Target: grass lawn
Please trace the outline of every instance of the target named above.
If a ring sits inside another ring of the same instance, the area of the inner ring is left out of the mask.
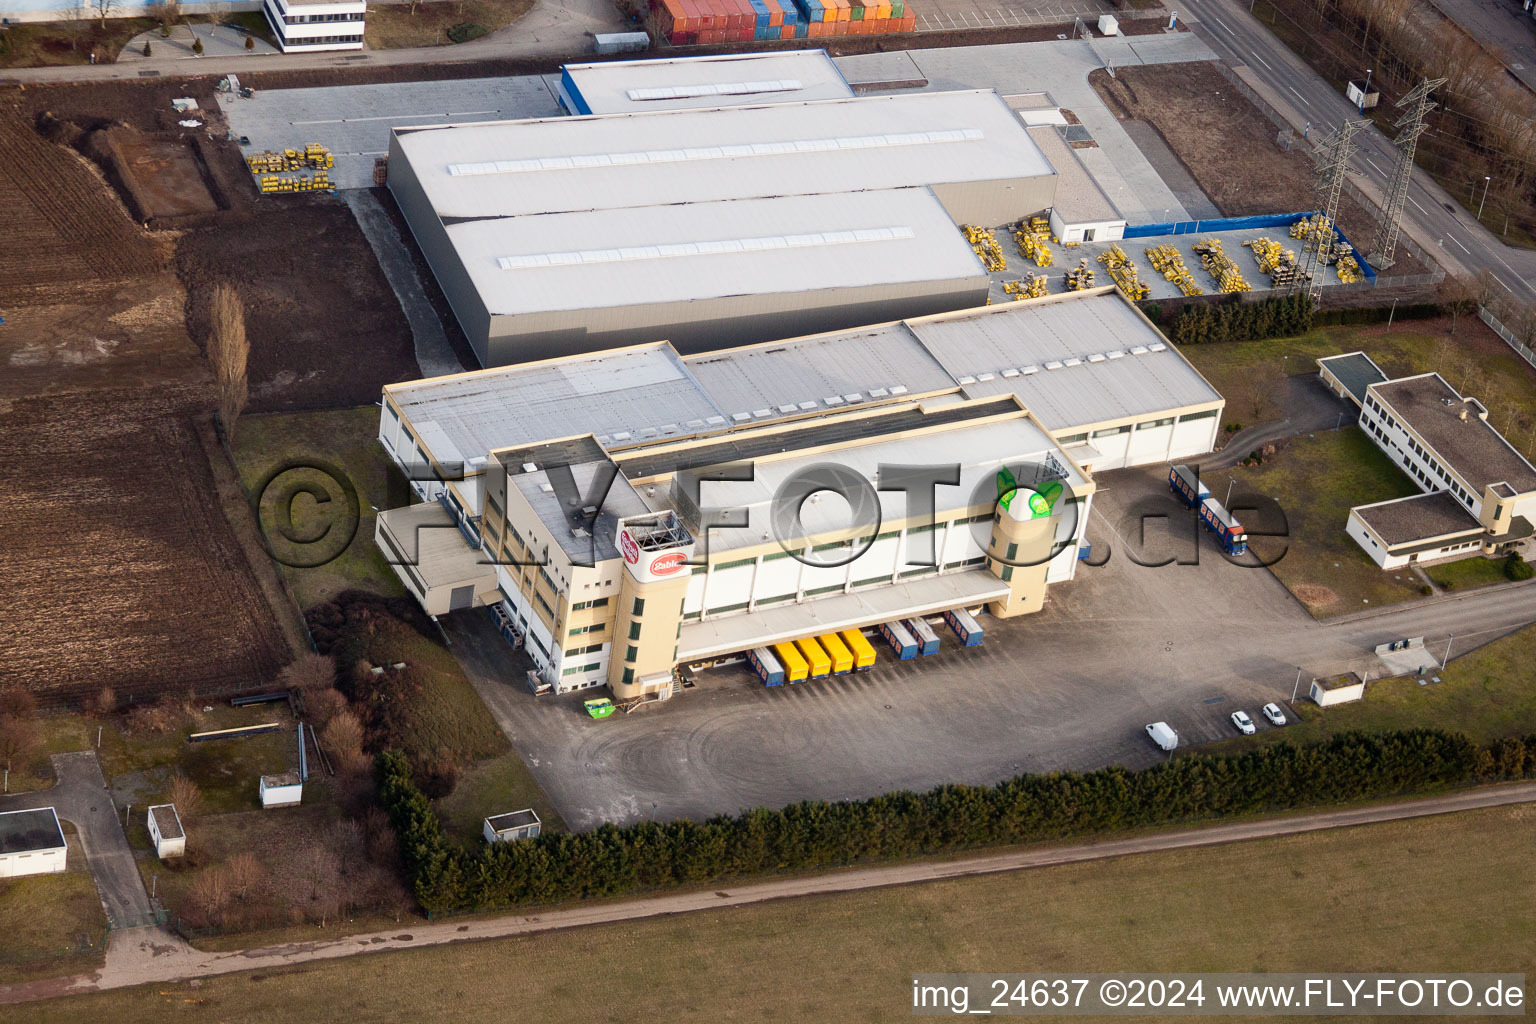
[[[15,793],[36,791],[53,786],[55,778],[50,759],[50,755],[89,749],[95,745],[96,731],[94,720],[78,714],[45,716],[35,720],[39,744],[29,764],[16,767],[9,775],[8,792]]]
[[[1281,729],[1262,728],[1255,737],[1236,738],[1199,749],[1202,754],[1238,753],[1256,743],[1285,741],[1305,745],[1348,731],[1385,732],[1416,728],[1436,728],[1462,732],[1482,744],[1503,737],[1536,735],[1536,686],[1529,667],[1536,662],[1536,627],[1528,627],[1458,658],[1454,653],[1450,666],[1437,673],[1443,681],[1420,686],[1416,676],[1367,682],[1364,700],[1321,710],[1309,701],[1298,701],[1290,725]],[[1443,643],[1431,651],[1437,659],[1445,656]]]
[[[911,974],[921,971],[1358,971],[1450,969],[1536,972],[1536,922],[1511,895],[1536,889],[1536,809],[1516,807],[900,888],[792,900],[530,936],[312,963],[287,969],[203,979],[198,987],[167,983],[8,1008],[10,1024],[74,1017],[127,1023],[191,1021],[280,1022],[312,1020],[316,992],[324,992],[327,1015],[354,1021],[421,1019],[502,1022],[509,1006],[536,1007],[540,1021],[883,1021],[909,1018]]]
[[[86,64],[93,48],[101,62],[114,62],[123,46],[135,36],[156,26],[159,22],[149,18],[107,18],[104,28],[99,20],[92,18],[69,21],[14,24],[0,32],[0,67],[10,68]]]
[[[517,752],[512,750],[498,757],[479,762],[462,775],[453,793],[437,802],[436,809],[447,833],[472,849],[483,843],[482,824],[485,817],[526,808],[535,809],[545,831],[565,831],[565,827],[555,808],[533,778]]]
[[[70,847],[67,872],[0,880],[0,953],[0,984],[97,969],[104,960],[104,944],[107,922],[73,825],[62,823]]]
[[[1232,505],[1242,508],[1241,494],[1258,492],[1279,502],[1286,516],[1288,536],[1281,538],[1250,538],[1250,548],[1267,560],[1279,558],[1270,570],[1314,616],[1323,617],[1421,597],[1422,584],[1408,569],[1383,571],[1374,564],[1344,530],[1351,506],[1419,494],[1417,487],[1356,426],[1343,429],[1294,438],[1263,465],[1214,472],[1206,482],[1214,494],[1224,494],[1228,477],[1237,480]]]
[[[260,524],[279,559],[306,564],[317,563],[311,568],[281,568],[300,606],[307,609],[348,589],[360,589],[389,596],[405,595],[404,589],[373,541],[375,515],[370,507],[387,508],[391,474],[396,472],[377,440],[379,410],[372,405],[348,410],[242,416],[237,426],[233,448],[245,488],[254,491],[271,472],[282,466],[322,461],[335,467],[351,481],[357,492],[357,528],[345,545],[348,503],[344,489],[322,472],[303,468],[291,469],[275,479],[262,502]],[[298,488],[313,486],[324,502]]]
[[[534,0],[458,0],[454,2],[420,3],[413,14],[409,3],[379,5],[370,8],[365,28],[365,43],[372,49],[451,45],[454,41],[448,34],[450,29],[461,25],[482,27],[487,34],[506,27],[519,19],[532,8]]]
[[[125,733],[120,720],[114,719],[105,728],[100,754],[103,770],[118,802],[140,806],[166,801],[169,781],[178,771],[199,785],[206,815],[259,808],[257,785],[259,775],[290,770],[297,764],[296,724],[286,704],[276,703],[243,708],[215,704],[209,712],[199,710],[196,722],[189,721],[164,734]],[[188,743],[188,733],[262,724],[276,721],[283,727],[278,731],[241,738]],[[137,816],[140,832],[144,827],[142,816]]]
[[[1490,411],[1490,419],[1522,452],[1536,448],[1536,372],[1473,316],[1463,316],[1458,323],[1455,337],[1448,336],[1448,320],[1399,322],[1388,329],[1384,324],[1324,327],[1299,337],[1179,347],[1181,351],[1227,400],[1223,424],[1255,425],[1280,419],[1283,415],[1272,396],[1280,391],[1285,375],[1317,374],[1316,358],[1358,350],[1366,352],[1391,377],[1437,370],[1457,389],[1482,400]]]
[[[1424,570],[1438,587],[1448,590],[1465,590],[1509,581],[1503,570],[1504,560],[1479,557],[1472,557],[1456,561],[1426,566]]]

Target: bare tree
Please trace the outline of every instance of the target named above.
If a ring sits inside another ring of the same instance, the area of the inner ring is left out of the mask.
[[[336,678],[335,663],[331,657],[312,652],[306,652],[291,662],[280,671],[278,679],[282,686],[290,690],[304,690],[312,688],[329,688],[334,686]]]
[[[295,868],[298,878],[309,891],[308,899],[313,902],[320,902],[324,894],[332,897],[339,879],[339,863],[337,857],[325,843],[317,841],[306,846],[295,859]]]
[[[30,719],[35,716],[37,709],[36,696],[19,684],[12,684],[0,690],[0,717],[11,717],[25,719]]]
[[[249,342],[246,334],[243,304],[234,288],[225,282],[214,286],[211,299],[208,357],[214,373],[218,393],[219,417],[227,438],[233,439],[235,422],[245,407],[248,397],[248,373]]]
[[[259,859],[250,851],[242,851],[233,855],[225,865],[231,886],[239,900],[244,901],[250,890],[266,879],[266,869]]]
[[[228,905],[231,894],[231,882],[228,872],[222,867],[213,867],[199,872],[190,885],[188,891],[188,899],[210,925],[221,924],[223,912]]]
[[[323,730],[336,715],[346,710],[348,706],[347,698],[336,689],[328,688],[312,688],[302,691],[302,709],[312,726]]]
[[[203,806],[203,799],[200,788],[195,782],[186,776],[178,773],[171,780],[168,790],[169,801],[176,806],[179,817],[185,821],[193,819],[201,813]]]
[[[116,12],[120,6],[120,0],[90,0],[92,8],[95,12],[102,29],[106,29],[106,20]]]
[[[364,730],[357,716],[351,710],[341,710],[332,717],[321,734],[322,742],[340,770],[351,772],[366,766],[366,756],[363,751]]]
[[[1440,299],[1442,308],[1451,319],[1450,335],[1455,337],[1459,324],[1460,318],[1476,309],[1478,292],[1476,284],[1464,276],[1456,275],[1446,279],[1442,285]]]
[[[99,692],[95,700],[95,710],[98,715],[110,715],[117,709],[117,699],[113,688],[105,685]]]
[[[29,758],[37,746],[39,739],[35,722],[28,718],[7,715],[0,718],[0,759],[7,771],[16,769]]]

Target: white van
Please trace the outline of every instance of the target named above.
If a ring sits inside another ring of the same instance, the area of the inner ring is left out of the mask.
[[[1147,733],[1163,751],[1172,751],[1178,746],[1178,734],[1165,722],[1156,722],[1149,724],[1145,727]]]

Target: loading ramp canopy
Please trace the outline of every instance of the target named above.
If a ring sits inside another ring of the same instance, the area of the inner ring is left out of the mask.
[[[971,607],[1006,596],[1010,586],[984,570],[972,570],[912,580],[853,593],[832,595],[797,604],[791,603],[761,607],[754,612],[683,624],[678,659],[684,662],[747,650],[784,640],[825,634],[843,629],[869,626],[891,619],[936,614],[954,607]]]

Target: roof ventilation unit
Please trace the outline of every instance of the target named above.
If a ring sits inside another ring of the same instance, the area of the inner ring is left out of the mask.
[[[1016,368],[1009,368],[1004,370],[1003,370],[1001,374],[1003,378],[1008,379],[1015,378],[1020,376],[1020,370]]]
[[[903,395],[908,393],[908,388],[904,385],[899,384],[891,386],[890,391],[891,395]]]

